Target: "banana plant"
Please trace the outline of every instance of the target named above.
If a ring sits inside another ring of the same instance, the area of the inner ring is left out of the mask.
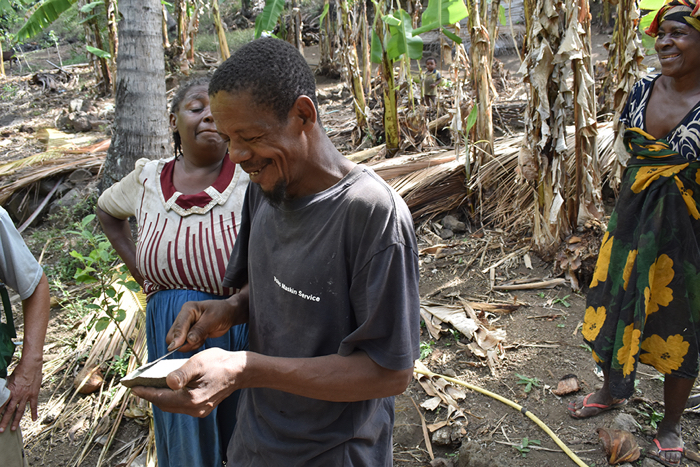
[[[412,18],[407,12],[401,9],[394,12],[385,12],[386,4],[383,0],[379,2],[373,1],[375,8],[375,16],[371,44],[371,61],[380,65],[385,82],[383,89],[384,113],[384,124],[387,153],[391,157],[398,151],[400,140],[397,101],[397,88],[395,84],[394,67],[395,61],[404,60],[406,64],[405,68],[410,75],[410,59],[418,60],[422,57],[423,47],[423,41],[415,32],[412,27]],[[410,101],[413,102],[411,81],[409,78],[409,85]]]
[[[467,8],[463,0],[429,0],[428,6],[422,15],[422,23],[421,27],[415,29],[412,34],[416,36],[423,33],[434,30],[439,30],[450,39],[457,43],[462,43],[461,38],[445,27],[457,23],[469,15]]]
[[[357,39],[359,27],[356,14],[351,16],[350,6],[347,0],[339,0],[340,22],[339,26],[342,33],[342,55],[347,71],[347,80],[353,96],[357,125],[361,132],[369,132],[368,117],[368,110],[365,99],[362,75],[359,65],[359,61],[357,53]],[[352,13],[356,13],[357,9],[354,4]]]
[[[25,23],[16,34],[16,39],[21,40],[30,38],[40,33],[63,13],[69,9],[78,0],[45,0],[36,7]]]
[[[285,2],[284,0],[267,0],[264,8],[260,15],[257,16],[255,23],[255,39],[260,38],[263,32],[269,32],[273,31],[284,8]]]

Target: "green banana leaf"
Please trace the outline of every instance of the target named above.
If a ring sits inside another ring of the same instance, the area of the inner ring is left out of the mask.
[[[87,45],[86,44],[87,51],[95,55],[100,58],[107,58],[107,59],[111,58],[111,54],[110,53],[100,49]]]
[[[32,14],[27,21],[16,34],[17,41],[30,38],[41,32],[54,21],[64,12],[70,8],[77,0],[45,0]]]
[[[389,15],[382,18],[389,26],[389,30],[391,36],[387,44],[387,52],[389,59],[396,60],[405,53],[412,59],[418,60],[422,57],[423,49],[423,39],[413,35],[412,20],[411,16],[405,11],[400,9],[394,13],[397,16]]]
[[[414,36],[429,31],[448,25],[454,24],[467,17],[469,13],[463,0],[429,0],[428,6],[422,15],[422,26],[412,31]]]
[[[260,37],[264,31],[273,31],[277,23],[278,19],[284,8],[284,0],[267,0],[264,8],[260,15],[256,18],[255,25],[255,38],[261,38]]]
[[[658,10],[665,4],[665,0],[642,0],[639,4],[639,8],[642,10]]]
[[[379,37],[373,29],[372,31],[370,49],[371,62],[379,65],[382,61],[382,45]]]

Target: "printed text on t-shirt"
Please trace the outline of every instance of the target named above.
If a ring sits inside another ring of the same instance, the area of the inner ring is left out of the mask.
[[[309,294],[306,294],[301,291],[295,289],[279,281],[277,277],[273,276],[275,283],[281,288],[287,292],[305,299],[315,302],[320,302],[320,297]]]

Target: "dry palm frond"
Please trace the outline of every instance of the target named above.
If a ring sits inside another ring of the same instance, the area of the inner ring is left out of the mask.
[[[0,181],[0,205],[4,204],[16,191],[29,186],[46,178],[72,172],[80,168],[86,169],[97,174],[103,164],[106,156],[104,155],[91,155],[74,155],[42,160],[39,158],[31,165],[26,165],[21,169],[16,170],[11,177],[7,176],[3,177]]]
[[[114,378],[105,383],[98,393],[86,397],[78,393],[72,384],[65,384],[67,378],[72,377],[80,361],[86,358],[84,367],[97,367],[108,364],[115,356],[126,354],[127,346],[113,321],[102,331],[96,331],[94,327],[90,328],[93,316],[85,316],[75,333],[84,336],[73,350],[65,346],[58,358],[47,363],[44,370],[52,376],[62,369],[66,369],[59,388],[65,388],[62,393],[54,392],[43,408],[38,421],[31,424],[25,431],[25,442],[30,448],[44,443],[67,432],[68,439],[78,445],[74,456],[69,465],[79,467],[91,450],[101,444],[103,447],[96,465],[100,467],[106,459],[106,454],[114,439],[118,427],[124,415],[147,420],[150,412],[146,402],[131,396],[129,389],[119,385]],[[146,350],[145,321],[145,296],[130,291],[120,284],[112,284],[118,293],[124,291],[120,308],[126,311],[126,317],[120,324],[123,332],[132,341],[132,345],[141,361],[145,358]],[[152,434],[130,450],[126,457],[134,458],[145,449],[153,455]],[[130,355],[126,372],[134,370],[138,365],[135,355]]]
[[[482,215],[482,222],[504,230],[515,236],[525,236],[533,227],[532,213],[534,212],[535,195],[533,186],[525,181],[518,168],[519,137],[498,139],[495,144],[495,158],[484,164],[469,184],[471,190],[483,189],[485,194],[482,198],[482,203],[479,209]],[[612,123],[599,123],[597,140],[599,155],[600,179],[604,182],[615,168],[614,164],[616,159],[613,149],[614,134]],[[574,132],[569,130],[567,138],[566,172],[572,177],[575,170],[575,159],[572,155],[574,148]],[[571,186],[567,197],[573,197],[575,187]]]

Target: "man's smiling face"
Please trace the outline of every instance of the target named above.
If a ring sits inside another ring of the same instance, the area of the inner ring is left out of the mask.
[[[306,194],[305,188],[307,184],[303,176],[307,156],[305,136],[292,110],[286,120],[282,121],[273,110],[257,105],[248,91],[232,93],[220,91],[211,97],[211,110],[218,132],[228,141],[230,159],[248,173],[252,182],[257,183],[268,198],[277,203],[286,198],[290,199]]]

